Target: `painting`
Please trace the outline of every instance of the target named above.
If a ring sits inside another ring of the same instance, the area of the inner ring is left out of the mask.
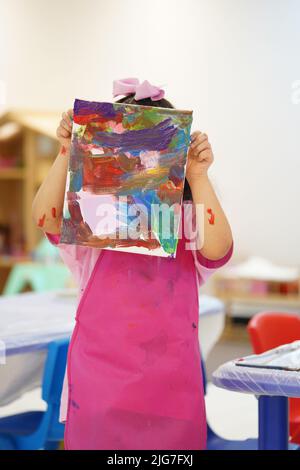
[[[192,122],[192,111],[120,103],[94,102],[75,99],[71,147],[62,224],[61,237],[62,243],[83,245],[93,247],[166,257],[175,257],[178,239],[188,146],[190,141],[190,130]]]

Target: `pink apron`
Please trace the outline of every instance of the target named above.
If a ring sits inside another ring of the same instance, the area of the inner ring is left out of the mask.
[[[65,436],[65,448],[69,450],[94,449],[117,450],[128,449],[173,450],[204,449],[206,445],[206,421],[198,336],[198,291],[193,253],[184,249],[184,240],[179,240],[176,259],[171,259],[103,250],[100,254],[79,305],[76,316],[76,325],[72,336],[68,357],[69,398]]]

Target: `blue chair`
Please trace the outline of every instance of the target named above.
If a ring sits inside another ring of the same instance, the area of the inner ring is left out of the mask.
[[[47,407],[46,411],[31,411],[6,417],[0,419],[0,449],[11,450],[36,450],[40,449],[53,450],[58,448],[64,434],[64,425],[58,422],[59,414],[60,400],[66,364],[67,354],[69,342],[69,338],[65,338],[60,340],[54,341],[49,344],[47,357],[44,370],[42,386],[42,398],[47,403]]]
[[[11,270],[4,287],[2,294],[5,295],[12,295],[17,294],[23,291],[25,287],[30,286],[31,290],[38,292],[42,292],[52,290],[64,288],[69,282],[71,277],[69,269],[64,265],[60,259],[57,248],[50,243],[45,237],[32,253],[32,261],[16,263]]]

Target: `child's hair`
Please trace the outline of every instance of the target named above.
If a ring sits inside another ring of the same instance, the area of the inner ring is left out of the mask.
[[[150,106],[175,109],[175,108],[168,100],[164,99],[165,98],[155,101],[154,101],[150,98],[146,98],[136,101],[134,98],[134,94],[130,94],[116,101],[116,102],[121,103],[133,104],[135,105]],[[192,196],[190,187],[188,182],[186,178],[185,180],[183,198],[185,200],[192,200]]]

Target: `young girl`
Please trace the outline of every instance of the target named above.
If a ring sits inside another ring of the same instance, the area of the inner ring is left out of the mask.
[[[80,287],[80,300],[76,315],[76,323],[69,349],[66,375],[61,405],[61,420],[66,422],[65,449],[100,449],[113,450],[130,449],[171,450],[206,449],[206,421],[198,333],[198,288],[219,267],[223,266],[231,257],[233,244],[230,227],[209,179],[208,170],[213,161],[213,153],[207,135],[199,131],[193,132],[188,152],[184,200],[204,205],[204,242],[201,249],[187,249],[186,229],[182,229],[183,236],[178,243],[176,258],[166,258],[79,246],[61,244],[59,240],[69,155],[72,123],[72,110],[62,115],[57,135],[62,147],[47,177],[39,189],[33,204],[33,215],[37,224],[59,248],[62,257],[71,270]],[[146,82],[140,83],[135,79],[114,81],[114,95],[126,95],[119,102],[170,108],[174,106],[164,98],[164,91]],[[192,225],[191,217],[187,218],[184,214],[183,224]],[[203,227],[197,227],[199,233],[203,231]]]

